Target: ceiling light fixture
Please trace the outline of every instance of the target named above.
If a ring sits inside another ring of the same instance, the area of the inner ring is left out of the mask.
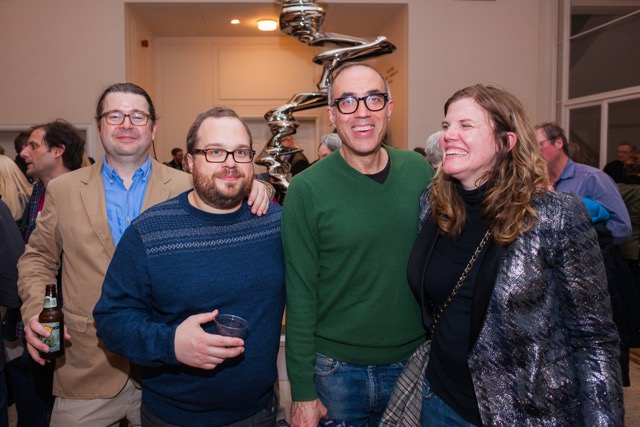
[[[278,22],[276,20],[270,19],[260,19],[262,20],[258,20],[258,29],[261,31],[273,31],[277,29]]]
[[[230,22],[232,25],[236,25],[240,23],[240,20],[238,19],[234,19],[230,20]]]

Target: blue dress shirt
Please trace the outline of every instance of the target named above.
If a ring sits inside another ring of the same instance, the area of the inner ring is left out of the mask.
[[[554,189],[558,191],[572,193],[591,199],[601,204],[610,213],[610,218],[606,224],[607,229],[611,232],[614,244],[619,244],[629,239],[631,235],[631,223],[628,211],[617,186],[610,176],[598,169],[588,165],[576,163],[569,159],[558,179],[554,184]]]
[[[113,237],[115,245],[117,245],[126,228],[130,225],[131,221],[137,217],[141,212],[144,199],[151,170],[151,161],[149,155],[143,165],[135,171],[130,188],[126,188],[123,180],[115,169],[107,164],[106,156],[101,170],[105,190],[106,208],[107,218]]]

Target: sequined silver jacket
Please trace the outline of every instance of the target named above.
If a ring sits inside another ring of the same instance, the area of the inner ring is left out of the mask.
[[[612,317],[605,272],[596,234],[591,225],[589,216],[579,197],[565,193],[549,192],[535,199],[533,205],[537,210],[540,219],[532,229],[517,239],[503,251],[484,319],[478,327],[478,337],[468,357],[468,362],[483,424],[489,426],[622,426],[624,417],[622,385],[619,361],[619,339]],[[424,191],[421,201],[421,222],[429,215],[428,191]]]

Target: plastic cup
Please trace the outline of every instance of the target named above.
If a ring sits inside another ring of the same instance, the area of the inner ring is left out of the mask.
[[[244,318],[230,314],[219,314],[215,319],[215,325],[217,334],[224,336],[238,337],[239,338],[244,339],[248,336],[249,323]]]

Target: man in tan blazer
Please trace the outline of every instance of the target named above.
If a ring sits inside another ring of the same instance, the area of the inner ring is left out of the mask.
[[[99,99],[96,114],[97,125],[105,152],[104,160],[52,180],[47,187],[45,205],[25,252],[18,263],[20,296],[23,302],[22,316],[26,323],[25,331],[29,353],[36,362],[45,364],[38,351],[48,351],[48,346],[39,338],[50,334],[38,321],[38,315],[42,308],[45,284],[56,283],[57,268],[62,265],[62,291],[65,322],[65,356],[56,360],[53,393],[56,397],[50,426],[117,426],[125,417],[132,426],[140,425],[140,391],[131,380],[128,360],[108,351],[97,337],[92,311],[100,295],[105,274],[120,237],[130,222],[146,208],[175,196],[192,187],[190,175],[165,166],[149,157],[150,148],[156,132],[156,113],[149,95],[139,86],[129,83],[120,83],[108,87]],[[262,214],[269,203],[269,192],[261,185],[254,185],[249,199],[253,207],[252,212]]]

